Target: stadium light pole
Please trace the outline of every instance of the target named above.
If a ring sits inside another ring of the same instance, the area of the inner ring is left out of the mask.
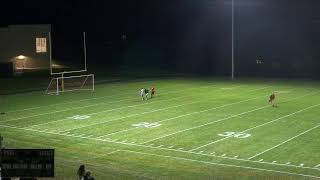
[[[231,78],[233,81],[234,77],[234,0],[232,0],[232,57],[231,62],[232,60],[231,65],[232,63],[231,72]]]

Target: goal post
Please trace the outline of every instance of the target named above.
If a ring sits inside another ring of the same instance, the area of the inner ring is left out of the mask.
[[[94,90],[95,86],[94,74],[88,74],[86,75],[68,76],[64,76],[52,78],[46,90],[46,93],[49,94],[57,94],[57,95],[62,92],[74,91],[83,90]]]
[[[86,33],[84,32],[82,32],[82,40],[83,56],[84,60],[83,65],[84,67],[77,69],[70,70],[70,69],[66,71],[66,70],[58,72],[54,72],[53,68],[52,51],[52,41],[51,32],[48,33],[49,39],[49,49],[50,55],[49,53],[50,74],[53,75],[74,74],[72,73],[82,73],[87,72],[87,52],[86,37]]]
[[[50,31],[48,35],[49,37],[49,46],[50,52],[49,56],[50,64],[50,75],[53,76],[46,90],[47,95],[48,94],[57,94],[57,95],[62,92],[74,91],[81,90],[94,90],[95,86],[94,74],[87,74],[87,58],[86,37],[86,33],[82,31],[82,39],[79,39],[79,37],[74,38],[77,42],[81,41],[82,43],[78,43],[76,44],[82,47],[83,54],[81,53],[77,55],[83,56],[84,60],[85,61],[81,61],[82,57],[77,57],[80,59],[75,59],[79,62],[73,62],[74,66],[69,64],[67,69],[64,69],[60,71],[56,72],[55,73],[53,69],[52,52],[52,40],[51,33]],[[76,66],[79,65],[82,64],[81,68]],[[77,51],[76,53],[80,52],[81,51]],[[63,58],[67,58],[69,57],[65,57]]]

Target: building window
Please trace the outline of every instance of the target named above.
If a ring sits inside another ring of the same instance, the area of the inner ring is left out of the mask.
[[[36,38],[36,53],[43,53],[47,52],[46,39],[47,38]]]

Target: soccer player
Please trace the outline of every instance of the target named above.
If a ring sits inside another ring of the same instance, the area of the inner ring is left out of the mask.
[[[275,100],[276,96],[275,98],[275,92],[274,92],[270,95],[269,99],[269,103],[271,103],[274,108],[275,106]]]
[[[155,92],[155,88],[153,86],[151,89],[151,98],[154,96]]]
[[[78,168],[77,174],[79,178],[79,180],[83,180],[86,172],[85,167],[85,165],[80,165],[79,170]]]
[[[146,100],[148,100],[149,90],[147,89],[143,89],[145,90],[145,94]]]
[[[144,99],[145,94],[145,89],[143,88],[141,88],[140,93],[140,95],[142,99],[142,102],[145,98]]]

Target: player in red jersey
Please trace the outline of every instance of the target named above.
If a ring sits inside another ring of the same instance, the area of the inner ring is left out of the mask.
[[[271,103],[274,108],[275,106],[275,101],[276,95],[275,97],[275,92],[274,92],[270,95],[269,99],[269,103]]]
[[[155,92],[155,88],[153,86],[151,89],[151,98],[154,96]]]

